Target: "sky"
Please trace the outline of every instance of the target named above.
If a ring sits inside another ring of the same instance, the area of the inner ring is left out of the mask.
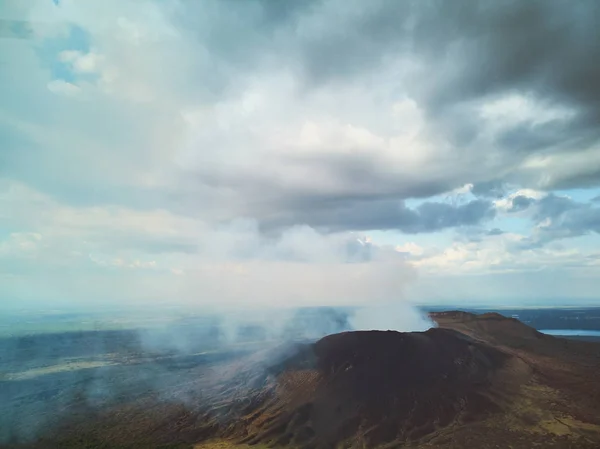
[[[309,0],[295,3],[270,0],[102,0],[7,0],[0,7],[0,297],[3,306],[26,307],[175,304],[198,305],[364,305],[389,301],[469,305],[600,305],[600,3],[595,0],[483,1]]]

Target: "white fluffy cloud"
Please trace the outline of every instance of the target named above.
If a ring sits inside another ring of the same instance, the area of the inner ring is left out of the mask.
[[[168,300],[201,306],[233,304],[287,306],[330,304],[362,304],[402,298],[404,287],[414,276],[414,271],[394,249],[372,245],[367,238],[351,233],[323,235],[306,226],[292,227],[276,237],[261,235],[255,220],[240,220],[220,227],[208,226],[202,221],[161,211],[142,212],[123,208],[75,207],[62,204],[45,195],[34,192],[21,185],[11,185],[0,197],[3,207],[18,212],[10,217],[12,226],[37,232],[12,232],[0,245],[0,265],[4,274],[3,284],[27,297],[23,288],[33,279],[40,282],[50,300],[96,304],[101,300],[111,303],[127,300],[162,301]],[[84,295],[81,284],[86,278],[95,286]]]

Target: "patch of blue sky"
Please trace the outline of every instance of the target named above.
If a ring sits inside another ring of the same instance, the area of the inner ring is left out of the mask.
[[[36,185],[40,179],[45,179],[45,174],[48,168],[38,163],[40,155],[44,150],[43,146],[37,145],[29,136],[10,126],[0,124],[0,139],[2,143],[0,147],[0,178],[19,181]]]
[[[406,199],[405,202],[406,207],[411,208],[413,208],[417,207],[422,204],[426,201],[428,201],[429,200],[418,199],[408,198],[410,199]]]
[[[493,222],[489,223],[487,227],[491,229],[497,228],[502,230],[504,232],[526,235],[530,233],[532,224],[528,218],[508,216],[504,215],[493,220]]]
[[[600,188],[593,188],[589,189],[580,189],[560,190],[556,190],[553,192],[557,195],[562,195],[567,196],[578,202],[588,202],[600,196]]]
[[[85,53],[89,52],[90,48],[90,37],[87,31],[82,28],[72,24],[69,28],[69,33],[65,36],[59,36],[46,39],[37,45],[36,52],[42,64],[50,70],[52,79],[58,79],[73,83],[81,76],[74,73],[69,63],[61,61],[59,56],[61,52],[69,50]]]
[[[19,231],[21,231],[21,228],[14,228],[6,224],[0,224],[0,244],[5,240],[9,238],[12,233]]]

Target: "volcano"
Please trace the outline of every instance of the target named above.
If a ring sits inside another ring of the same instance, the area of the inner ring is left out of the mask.
[[[213,449],[261,447],[310,449],[390,447],[439,448],[600,448],[600,384],[596,376],[600,369],[600,344],[566,340],[542,334],[519,321],[496,314],[475,315],[458,311],[431,314],[439,326],[424,332],[360,331],[332,334],[317,341],[280,345],[247,352],[199,354],[176,360],[162,358],[154,363],[138,365],[147,378],[147,370],[161,368],[151,384],[129,382],[123,396],[99,407],[83,400],[69,405],[73,415],[38,439],[21,447],[121,447],[126,448],[157,447]],[[123,376],[125,368],[110,372]]]
[[[391,442],[417,441],[451,425],[484,419],[489,414],[500,411],[511,396],[508,379],[515,381],[515,372],[520,372],[522,382],[529,374],[526,364],[487,344],[450,329],[431,329],[425,332],[402,333],[391,331],[371,331],[347,332],[328,336],[299,350],[297,354],[271,368],[272,377],[257,394],[261,399],[237,418],[242,424],[232,434],[243,442],[312,448],[318,446],[329,447],[359,441],[370,447]]]

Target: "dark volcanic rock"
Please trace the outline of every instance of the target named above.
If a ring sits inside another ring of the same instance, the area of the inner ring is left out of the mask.
[[[498,398],[504,396],[495,382],[498,373],[510,357],[498,350],[455,331],[446,329],[431,329],[426,332],[403,333],[390,331],[372,331],[348,332],[327,336],[294,357],[269,387],[272,391],[267,402],[258,406],[259,413],[252,414],[245,427],[246,441],[252,442],[283,441],[309,446],[316,444],[334,445],[349,439],[362,438],[369,446],[398,440],[404,441],[418,439],[454,422],[480,419],[499,408]]]

